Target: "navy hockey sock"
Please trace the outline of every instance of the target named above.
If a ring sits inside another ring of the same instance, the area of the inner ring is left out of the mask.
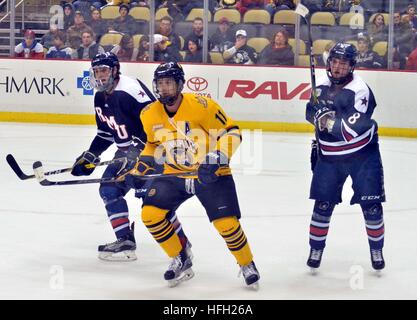
[[[123,197],[120,197],[115,199],[105,201],[105,205],[110,222],[115,233],[117,240],[127,235],[130,230],[130,226],[128,209],[126,201]]]
[[[310,226],[310,239],[309,243],[311,248],[319,250],[324,249],[329,227],[331,216],[335,206],[336,205],[329,202],[321,201],[316,201],[315,204]]]
[[[384,230],[383,209],[381,203],[376,203],[372,204],[360,204],[364,215],[365,220],[366,228],[370,249],[382,249],[384,245]]]

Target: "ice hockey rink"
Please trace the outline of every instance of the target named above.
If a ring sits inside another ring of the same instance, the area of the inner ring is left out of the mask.
[[[345,185],[342,202],[334,212],[321,268],[317,275],[311,275],[305,264],[308,252],[308,232],[313,203],[308,197],[311,176],[309,158],[311,134],[286,133],[250,135],[245,131],[242,149],[251,150],[233,166],[242,214],[242,223],[255,257],[255,261],[261,274],[260,288],[257,292],[246,289],[242,278],[238,278],[238,267],[221,238],[209,222],[201,205],[193,198],[179,208],[178,215],[193,245],[195,278],[175,288],[168,288],[163,278],[163,274],[170,261],[149,234],[140,220],[140,201],[129,194],[130,218],[136,221],[137,262],[107,262],[97,259],[97,245],[115,240],[103,205],[98,193],[98,185],[58,186],[42,187],[34,180],[20,181],[4,160],[8,153],[12,153],[26,174],[32,173],[32,162],[42,160],[46,171],[71,166],[73,161],[89,144],[95,133],[94,126],[75,126],[2,123],[0,127],[0,175],[1,179],[0,206],[1,243],[0,248],[0,299],[185,299],[235,299],[239,300],[300,299],[417,299],[417,193],[417,139],[382,137],[380,142],[385,174],[387,201],[384,208],[386,230],[385,251],[386,269],[379,275],[372,271],[364,223],[359,206],[348,206],[352,193],[349,180]],[[67,174],[50,176],[50,180],[72,178]],[[108,151],[101,159],[110,159],[111,155]],[[100,177],[98,169],[92,176]]]

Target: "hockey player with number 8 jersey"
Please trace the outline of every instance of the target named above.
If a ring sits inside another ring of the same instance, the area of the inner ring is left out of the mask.
[[[360,204],[364,215],[373,268],[377,270],[384,268],[385,264],[382,254],[382,250],[384,242],[384,224],[382,207],[381,203],[385,201],[385,196],[383,180],[383,170],[378,141],[378,127],[376,121],[372,117],[376,104],[375,98],[372,91],[364,81],[357,75],[353,73],[356,61],[357,51],[353,45],[345,43],[337,43],[330,51],[327,63],[327,79],[319,83],[317,87],[318,103],[308,102],[306,112],[306,119],[315,126],[317,147],[312,149],[318,155],[312,155],[312,160],[316,159],[316,163],[312,163],[313,177],[311,185],[310,196],[315,202],[310,228],[310,254],[307,264],[312,268],[318,268],[321,261],[332,213],[335,206],[342,201],[341,197],[343,186],[348,176],[352,177],[354,194],[351,200],[350,204]]]

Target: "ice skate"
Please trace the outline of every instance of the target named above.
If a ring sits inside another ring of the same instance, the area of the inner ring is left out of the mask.
[[[125,236],[116,240],[117,241],[107,244],[103,245],[99,245],[98,249],[99,253],[99,259],[109,261],[133,261],[138,259],[135,252],[136,248],[136,244],[134,236],[134,222],[132,225],[130,232]]]
[[[312,274],[316,274],[317,270],[320,266],[323,252],[323,249],[319,250],[311,248],[310,251],[309,257],[307,261],[307,266],[309,266]]]
[[[253,261],[247,265],[243,266],[241,266],[241,269],[239,274],[242,273],[245,281],[246,285],[252,289],[257,290],[259,289],[259,283],[260,275],[258,271],[254,262]]]
[[[373,269],[374,269],[378,272],[380,272],[385,267],[385,263],[382,252],[382,249],[371,249],[371,260]]]
[[[168,281],[168,287],[174,287],[183,282],[193,278],[194,274],[193,270],[191,269],[192,265],[192,254],[191,257],[188,253],[190,249],[191,245],[190,243],[189,249],[186,248],[181,251],[179,255],[173,258],[167,270],[164,275],[164,279]]]

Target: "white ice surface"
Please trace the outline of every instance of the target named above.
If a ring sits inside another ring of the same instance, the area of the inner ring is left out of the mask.
[[[71,165],[75,157],[87,148],[95,132],[94,127],[85,126],[35,125],[27,124],[0,124],[0,299],[417,299],[417,169],[417,139],[381,138],[381,151],[384,165],[387,202],[384,206],[386,230],[385,256],[387,267],[379,277],[371,270],[368,246],[363,219],[359,206],[348,206],[352,193],[349,180],[345,185],[342,204],[336,207],[333,217],[320,273],[312,277],[305,264],[308,252],[308,231],[313,202],[308,197],[311,174],[309,167],[309,147],[311,134],[263,134],[262,171],[257,175],[244,174],[238,165],[235,176],[242,214],[241,222],[250,243],[261,276],[260,291],[254,292],[246,289],[241,278],[237,278],[238,268],[222,239],[209,222],[202,207],[196,199],[191,199],[179,208],[178,215],[193,245],[195,278],[176,288],[168,288],[162,277],[169,260],[140,221],[140,202],[129,193],[130,218],[136,221],[136,237],[138,244],[138,261],[127,263],[102,262],[97,257],[97,245],[114,241],[114,236],[98,192],[98,185],[62,186],[42,187],[35,180],[19,181],[4,159],[8,153],[13,154],[26,173],[32,173],[32,162],[42,160],[47,171]],[[67,173],[50,179],[71,178]],[[109,159],[111,155],[107,152],[102,159]],[[92,176],[99,177],[99,171]]]

